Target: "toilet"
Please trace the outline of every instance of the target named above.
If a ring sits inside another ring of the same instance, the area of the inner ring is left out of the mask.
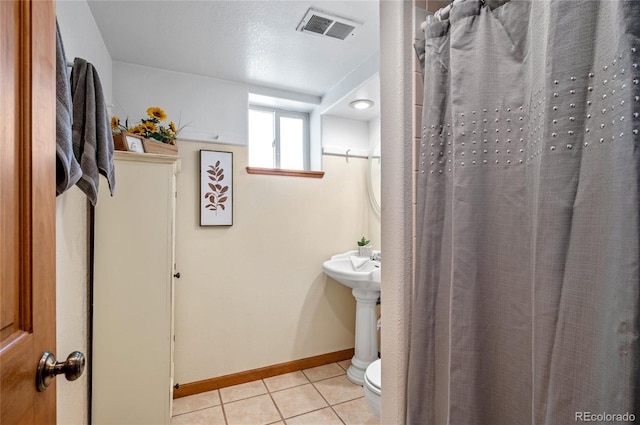
[[[365,397],[369,406],[375,414],[376,416],[380,417],[381,393],[381,359],[378,359],[370,364],[365,371],[363,388],[364,386]]]

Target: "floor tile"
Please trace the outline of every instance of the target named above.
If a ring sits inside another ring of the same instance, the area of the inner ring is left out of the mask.
[[[220,405],[221,404],[218,390],[217,390],[207,392],[189,396],[180,398],[173,400],[173,416],[201,409]]]
[[[343,425],[343,423],[336,414],[331,408],[326,408],[319,410],[298,416],[286,420],[287,425]]]
[[[176,416],[172,416],[170,424],[173,425],[200,425],[204,424],[211,425],[226,425],[221,405],[216,407],[207,408],[188,413],[183,414]]]
[[[347,360],[343,360],[345,361],[338,362],[338,366],[339,365],[346,371],[349,367],[351,364],[351,360],[349,359]]]
[[[346,375],[336,377],[316,382],[313,384],[331,406],[332,405],[355,399],[364,396],[364,392],[363,388],[349,381]]]
[[[269,395],[261,395],[259,396],[224,404],[224,408],[227,420],[229,425],[262,425],[271,424],[282,419]]]
[[[265,378],[263,381],[270,392],[273,392],[302,385],[310,383],[304,374],[300,370],[295,372],[289,373],[269,378]]]
[[[345,374],[345,370],[336,363],[329,364],[312,368],[303,370],[304,373],[311,382],[315,382],[316,381],[333,377]]]
[[[220,395],[222,402],[227,403],[267,393],[267,389],[266,388],[261,380],[259,380],[250,382],[233,386],[220,389]]]
[[[318,391],[314,388],[312,384],[304,385],[272,393],[271,395],[284,418],[288,418],[310,412],[328,406]]]
[[[380,425],[380,419],[376,417],[369,407],[364,397],[333,406],[333,408],[340,418],[344,421],[345,425]]]

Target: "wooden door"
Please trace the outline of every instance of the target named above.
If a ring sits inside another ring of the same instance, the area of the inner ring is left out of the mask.
[[[55,351],[55,81],[55,6],[52,1],[34,0],[0,0],[0,204],[0,424],[53,424],[56,420],[54,383],[45,392],[37,392],[35,382],[36,367],[43,351]]]

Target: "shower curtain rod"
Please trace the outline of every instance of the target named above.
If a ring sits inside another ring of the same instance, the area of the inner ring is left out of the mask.
[[[436,19],[440,21],[448,19],[449,17],[450,12],[453,6],[457,3],[458,3],[465,0],[453,0],[451,3],[444,7],[436,11],[433,16]]]
[[[322,155],[329,155],[333,156],[346,157],[347,159],[352,158],[368,158],[368,153],[361,149],[357,149],[353,150],[351,149],[347,149],[344,151],[339,148],[327,147],[322,147]]]
[[[435,12],[433,15],[434,18],[440,21],[448,19],[452,8],[457,4],[464,2],[466,0],[452,0],[451,3]],[[484,4],[484,0],[480,0],[480,2]]]

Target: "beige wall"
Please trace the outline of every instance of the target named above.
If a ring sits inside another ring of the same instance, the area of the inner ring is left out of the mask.
[[[175,367],[176,383],[186,383],[354,347],[355,302],[349,289],[322,274],[321,263],[332,255],[354,249],[355,243],[369,228],[370,212],[365,183],[366,160],[325,156],[323,160],[324,179],[254,175],[246,174],[247,147],[179,141],[182,166],[178,179],[176,245],[177,269],[182,275],[176,282],[176,323]],[[199,227],[199,153],[200,149],[234,152],[234,214],[232,227]]]
[[[88,283],[87,270],[87,248],[88,244],[87,221],[87,198],[76,186],[56,199],[56,311],[57,343],[55,354],[58,361],[64,361],[67,355],[76,350],[88,354],[87,334],[87,287]],[[70,382],[61,377],[57,378],[57,420],[59,424],[81,424],[88,423],[88,374],[84,373],[78,380]]]
[[[177,266],[183,277],[176,281],[176,382],[185,383],[354,347],[355,302],[349,290],[322,274],[321,263],[332,255],[354,249],[355,241],[364,235],[370,238],[375,248],[381,247],[380,222],[369,206],[366,184],[366,159],[323,156],[324,179],[246,175],[246,147],[207,143],[181,142],[182,171],[178,177],[178,197],[176,247]],[[62,359],[72,350],[86,351],[87,209],[86,198],[76,187],[57,199],[57,356]],[[198,213],[198,149],[234,151],[235,210],[233,226],[200,228]],[[85,1],[58,1],[57,14],[69,62],[76,56],[85,58],[98,67],[107,99],[111,99],[112,63]],[[87,376],[73,383],[58,379],[58,424],[87,424]]]

